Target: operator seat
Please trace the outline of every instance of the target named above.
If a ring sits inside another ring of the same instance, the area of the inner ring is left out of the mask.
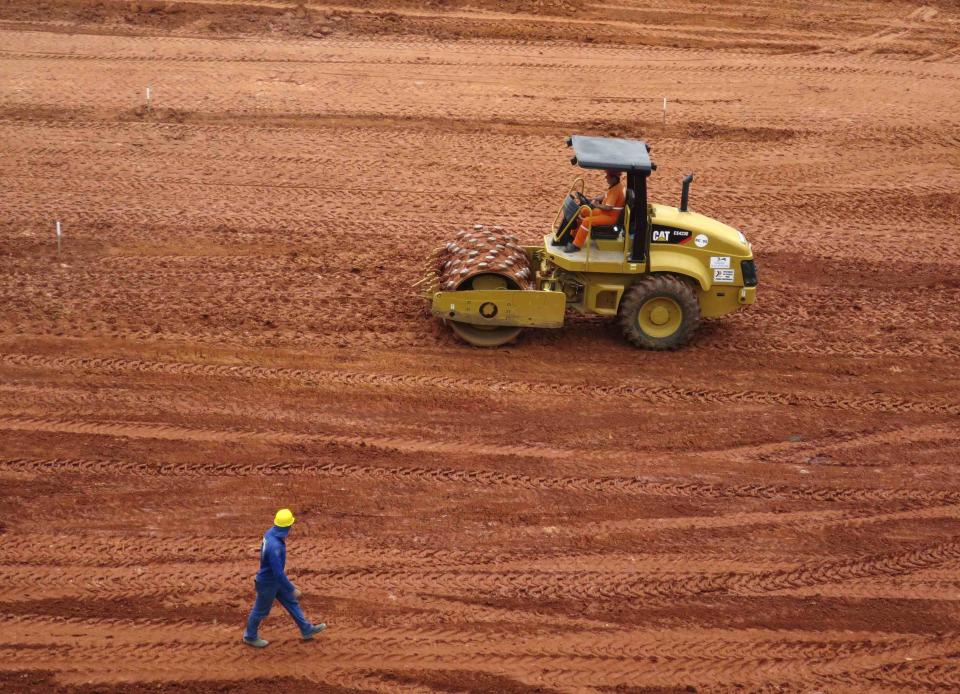
[[[626,210],[630,207],[632,215],[632,210],[635,197],[634,191],[628,188],[625,193],[625,203],[624,207],[620,212],[617,221],[612,225],[599,225],[591,227],[590,238],[597,240],[615,240],[619,238],[621,233],[624,229]]]

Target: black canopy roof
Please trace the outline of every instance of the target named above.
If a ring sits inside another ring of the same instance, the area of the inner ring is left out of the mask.
[[[614,138],[573,135],[568,140],[568,145],[573,147],[575,154],[571,161],[575,165],[589,169],[613,169],[623,171],[634,171],[649,175],[653,169],[646,143],[642,141]]]

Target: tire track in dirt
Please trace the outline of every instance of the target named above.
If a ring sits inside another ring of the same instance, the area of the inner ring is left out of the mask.
[[[794,442],[789,446],[784,446],[779,450],[765,450],[759,453],[758,457],[767,462],[805,464],[810,463],[832,465],[829,455],[855,450],[861,457],[866,449],[896,445],[903,446],[928,443],[955,443],[960,432],[954,424],[932,424],[912,427],[902,427],[885,431],[862,434],[858,433],[835,434],[822,439],[805,442]],[[873,462],[868,459],[858,464],[869,465]],[[843,465],[856,464],[844,462]]]
[[[611,534],[646,534],[657,531],[678,530],[686,531],[735,528],[742,529],[769,526],[779,528],[790,528],[823,530],[833,527],[847,528],[897,521],[946,518],[960,521],[960,505],[955,504],[940,506],[917,506],[915,502],[902,510],[879,512],[875,509],[827,510],[780,512],[731,513],[714,516],[693,516],[662,518],[642,518],[625,520],[601,521],[556,526],[551,529],[550,535],[565,537],[595,537]],[[516,535],[544,532],[539,528],[533,530],[525,528],[517,530]]]
[[[435,376],[333,371],[316,371],[294,368],[164,362],[92,357],[51,357],[10,353],[0,355],[0,364],[52,370],[80,370],[110,373],[151,373],[171,375],[238,378],[265,380],[292,381],[311,386],[335,385],[354,387],[399,388],[419,388],[460,393],[494,394],[498,395],[586,397],[609,400],[635,399],[666,403],[745,404],[809,407],[864,412],[896,412],[953,416],[960,415],[960,403],[918,400],[882,395],[871,397],[833,395],[828,393],[809,394],[748,390],[729,391],[675,386],[647,386],[630,384],[602,386],[458,378]]]
[[[926,504],[960,504],[960,490],[932,489],[840,488],[770,484],[725,485],[702,483],[669,483],[643,477],[598,476],[594,477],[557,477],[535,476],[493,470],[421,467],[383,467],[337,463],[312,463],[297,462],[250,465],[225,463],[168,464],[76,458],[8,458],[0,460],[0,471],[49,473],[70,472],[101,474],[129,474],[139,476],[182,476],[193,477],[228,476],[312,475],[354,479],[505,487],[521,490],[551,490],[590,493],[713,499],[740,498],[795,500],[846,503],[895,501]]]
[[[258,192],[289,191],[292,196],[305,191],[325,191],[342,180],[348,183],[337,190],[348,193],[429,193],[429,176],[426,190],[410,187],[412,182],[395,173],[385,172],[377,184],[363,187],[356,171],[333,171],[325,185],[311,185],[293,170],[281,171],[277,179],[265,180],[256,171],[241,168],[215,180],[190,174],[198,156],[187,151],[174,154],[179,148],[169,142],[150,159],[159,163],[182,157],[179,170],[172,166],[161,174],[132,166],[140,152],[100,150],[74,142],[58,147],[47,141],[45,147],[22,150],[7,165],[53,156],[76,155],[101,156],[103,160],[90,178],[69,181],[73,190],[103,189],[116,194],[142,193],[146,185],[174,194],[180,186],[192,192],[202,192],[207,188],[249,188]],[[770,171],[758,168],[751,177],[744,176],[739,169],[727,172],[713,164],[710,168],[711,176],[720,180],[727,173],[735,182],[722,186],[715,184],[708,189],[711,206],[719,208],[744,207],[746,201],[759,199],[765,209],[804,208],[816,206],[830,197],[844,206],[853,206],[857,217],[866,220],[872,211],[895,194],[905,195],[911,200],[934,199],[953,195],[954,185],[917,167],[912,181],[899,187],[885,186],[875,181],[824,184],[820,187],[807,186],[803,192],[786,194],[776,183],[770,181]],[[265,154],[253,159],[250,153],[221,154],[219,160],[235,163],[329,166],[343,160],[332,153],[322,156]],[[327,132],[318,134],[322,142],[347,125],[362,126],[365,131],[379,124],[373,118],[350,120],[345,116],[311,116],[304,124],[315,128],[326,125]],[[10,182],[11,187],[23,183],[22,189],[40,189],[64,183],[63,173],[37,169]],[[184,132],[195,126],[221,124],[239,116],[228,113],[201,113],[194,116],[208,120],[189,124],[177,124]],[[402,151],[414,139],[427,137],[419,133],[407,133],[407,138],[399,138],[393,144],[393,150]],[[498,196],[502,199],[526,203],[523,195],[506,190]],[[529,140],[539,150],[550,138],[530,133]],[[828,247],[841,247],[849,251],[870,253],[872,248],[851,249],[835,240]],[[471,123],[478,128],[488,124],[481,120],[469,121],[457,119],[460,129]],[[355,163],[359,167],[376,167],[376,160],[358,158]],[[402,127],[407,119],[385,119],[382,124]],[[469,143],[476,137],[462,131],[456,133],[458,139]],[[471,198],[484,198],[484,192],[465,191],[461,194]],[[444,122],[435,119],[423,119],[440,129]],[[914,257],[915,253],[899,247],[904,257]],[[880,196],[879,204],[866,202],[871,196]],[[742,191],[743,186],[750,186],[751,194],[748,198]],[[42,130],[22,126],[11,131]],[[123,118],[123,111],[103,117]],[[931,156],[935,152],[927,141],[925,148]],[[277,113],[273,117],[281,121],[286,115]],[[929,236],[937,236],[936,229],[930,229]],[[90,131],[99,130],[90,122]],[[870,236],[876,235],[876,229],[870,229]]]
[[[20,385],[0,386],[0,413],[17,418],[39,416],[52,412],[69,412],[72,419],[87,421],[111,421],[135,411],[139,419],[136,424],[146,424],[172,416],[177,422],[217,428],[222,421],[244,430],[291,432],[297,434],[347,434],[372,436],[382,442],[396,437],[402,440],[433,440],[439,443],[446,441],[465,445],[490,443],[498,446],[497,439],[479,438],[443,428],[427,427],[413,427],[393,419],[381,419],[372,428],[369,418],[350,412],[341,413],[326,405],[318,405],[314,410],[300,409],[287,398],[288,404],[266,409],[259,404],[251,404],[247,398],[223,397],[212,406],[207,392],[202,389],[180,390],[141,388],[111,388],[108,396],[79,388]],[[568,450],[584,458],[629,461],[636,460],[635,452],[619,449],[589,450],[572,446],[545,446],[553,452]],[[373,409],[382,414],[393,415],[393,408],[389,402],[371,403]],[[534,441],[524,444],[536,448]]]
[[[671,572],[571,570],[504,571],[404,570],[366,567],[361,569],[315,570],[311,577],[301,581],[313,591],[379,591],[424,593],[449,597],[469,595],[531,600],[614,600],[623,599],[674,600],[705,595],[726,596],[753,596],[837,584],[867,578],[898,577],[960,559],[960,542],[948,542],[909,551],[800,566],[794,569],[757,572],[684,573],[671,567]],[[240,585],[249,572],[248,562],[237,563],[233,569],[221,561],[215,572],[199,570],[192,565],[155,565],[147,572],[132,578],[126,568],[102,569],[93,580],[86,568],[59,567],[55,568],[0,565],[0,575],[11,588],[0,588],[0,597],[15,597],[21,593],[14,587],[25,582],[50,594],[116,596],[146,595],[161,598],[175,591],[178,585],[190,584],[215,592],[215,586]]]
[[[249,586],[252,577],[251,568],[257,560],[255,556],[242,562],[222,562],[213,567],[193,563],[142,565],[135,567],[99,567],[93,574],[88,566],[40,566],[0,564],[0,577],[14,581],[27,581],[37,591],[43,591],[44,597],[114,599],[144,597],[160,600],[182,593],[185,586],[191,586],[193,590],[211,595],[234,594],[239,586]],[[23,592],[11,586],[0,587],[0,598],[7,602],[23,598]]]
[[[377,67],[404,67],[490,68],[534,71],[539,70],[562,72],[573,70],[588,74],[606,74],[615,63],[618,72],[626,76],[641,77],[666,70],[663,59],[637,57],[636,50],[620,51],[626,55],[611,57],[601,64],[596,58],[589,62],[578,62],[558,58],[540,60],[491,58],[479,55],[472,59],[455,60],[436,52],[426,58],[404,58],[401,54],[371,58],[343,58],[335,52],[317,51],[316,43],[304,44],[299,56],[275,54],[270,56],[258,55],[252,50],[246,55],[220,55],[175,53],[143,55],[115,53],[66,53],[55,51],[0,51],[0,60],[46,61],[164,63],[290,65],[331,65]],[[684,72],[713,74],[722,73],[733,75],[747,74],[759,77],[802,76],[860,79],[864,76],[879,78],[955,81],[960,77],[947,73],[934,73],[913,69],[909,65],[895,61],[875,61],[868,63],[851,59],[835,59],[818,65],[785,57],[765,56],[762,60],[748,58],[742,62],[724,62],[706,53],[699,63],[690,59],[684,50]],[[465,43],[469,48],[497,45],[498,49],[510,49],[510,41],[485,42],[475,39]],[[655,55],[669,55],[670,51],[652,46],[648,52]],[[368,51],[369,45],[348,47]],[[311,52],[317,57],[303,57]],[[291,44],[280,44],[289,50]]]
[[[794,569],[795,562],[770,560],[761,552],[756,557],[733,553],[727,558],[715,553],[708,557],[689,557],[677,547],[678,554],[591,552],[564,545],[533,550],[486,549],[452,550],[390,547],[353,542],[338,542],[322,539],[298,539],[298,571],[307,574],[324,574],[334,571],[400,571],[410,573],[436,572],[456,567],[458,571],[493,573],[499,571],[552,574],[561,566],[568,572],[593,571],[599,564],[608,567],[608,572],[651,575],[705,573],[746,573],[759,565],[765,571]],[[11,571],[47,570],[59,566],[68,570],[84,567],[116,568],[129,567],[189,566],[193,571],[215,571],[223,565],[255,561],[259,555],[259,544],[249,539],[218,535],[213,543],[201,545],[179,537],[158,536],[140,537],[110,536],[95,538],[65,534],[47,534],[34,537],[6,553],[2,566]],[[785,518],[738,518],[736,513],[726,515],[730,522],[712,525],[706,517],[667,519],[662,525],[652,520],[639,530],[650,534],[661,531],[760,526],[768,522],[779,528],[802,524],[817,527],[821,514],[807,511],[781,514]],[[872,523],[900,519],[956,518],[959,510],[954,506],[895,513],[853,516],[853,522]],[[529,527],[527,532],[535,538],[554,537],[566,529]],[[496,535],[502,544],[517,539],[519,532],[499,531]],[[939,579],[928,569],[917,580],[919,585]],[[827,519],[843,518],[842,512],[832,512]]]
[[[882,51],[889,44],[905,38],[938,15],[938,10],[932,6],[920,5],[904,17],[866,36],[855,38],[843,44],[842,49],[862,55],[869,56]]]
[[[844,657],[866,654],[876,655],[911,647],[921,649],[942,640],[941,636],[828,631],[812,632],[781,629],[705,629],[700,642],[692,630],[670,629],[615,631],[610,628],[566,631],[550,626],[535,627],[519,634],[514,629],[495,629],[486,634],[470,633],[460,624],[424,627],[369,627],[348,623],[343,626],[331,648],[369,653],[371,648],[411,648],[418,651],[433,646],[476,649],[489,655],[510,652],[536,657],[567,656],[571,657],[634,658],[655,654],[665,657],[716,659],[730,658],[747,645],[757,648],[756,657],[807,659],[823,658],[835,654]],[[13,615],[9,620],[16,637],[31,645],[42,645],[72,630],[87,630],[95,638],[99,626],[110,626],[116,630],[116,638],[130,647],[138,647],[137,631],[147,627],[159,627],[143,645],[155,646],[178,628],[183,630],[186,643],[232,632],[233,627],[200,623],[184,620],[171,622],[155,619],[135,619],[64,617],[44,615]],[[556,651],[532,640],[518,652],[515,641],[539,635],[552,637]]]
[[[499,663],[534,666],[564,659],[590,671],[605,671],[614,661],[654,663],[659,659],[687,661],[684,665],[719,673],[734,667],[744,648],[755,649],[751,657],[778,661],[777,668],[789,672],[812,662],[857,665],[864,658],[885,658],[911,649],[914,653],[934,653],[956,638],[952,635],[929,637],[857,633],[745,630],[707,630],[699,642],[691,632],[668,631],[612,633],[595,630],[559,631],[554,628],[519,634],[509,631],[480,634],[466,632],[458,625],[407,629],[367,628],[341,624],[336,638],[323,649],[334,659],[352,653],[363,659],[386,651],[404,659],[415,659],[422,655],[442,656],[456,651],[469,654],[471,665]],[[222,649],[231,647],[220,643],[226,629],[188,622],[160,624],[157,620],[64,619],[41,616],[15,616],[11,621],[12,639],[38,649],[58,647],[51,642],[67,632],[83,632],[85,646],[78,649],[98,647],[105,626],[114,634],[118,650],[126,652],[124,660],[141,661],[161,649],[169,625],[184,632],[180,648],[189,649],[198,642],[212,640]],[[239,663],[248,660],[237,647],[228,660]],[[147,641],[135,631],[152,629]],[[594,666],[580,661],[595,660]]]
[[[792,600],[834,600],[849,601],[853,600],[874,601],[926,601],[935,600],[944,604],[944,608],[952,611],[956,609],[957,600],[954,596],[960,594],[960,585],[955,581],[915,581],[908,577],[894,577],[884,580],[865,580],[833,585],[824,585],[808,588],[786,589],[769,594]]]
[[[3,336],[18,354],[0,355],[0,429],[12,443],[0,457],[8,551],[0,561],[0,596],[9,609],[0,638],[0,662],[48,668],[57,684],[180,682],[185,690],[294,672],[305,681],[376,690],[479,689],[789,691],[956,690],[960,635],[943,626],[957,610],[960,489],[951,471],[959,398],[954,396],[956,252],[941,225],[955,216],[956,65],[912,62],[955,51],[956,11],[902,18],[911,8],[786,6],[762,27],[752,5],[711,8],[660,4],[585,10],[635,23],[650,42],[700,38],[735,51],[597,47],[580,42],[356,38],[227,37],[145,6],[158,28],[48,23],[40,10],[27,32],[0,32],[0,65],[13,86],[0,100],[0,134],[11,154],[0,165],[7,215],[1,224]],[[563,333],[530,333],[523,348],[493,356],[458,350],[404,293],[417,258],[463,219],[512,225],[532,242],[569,172],[556,130],[567,127],[651,138],[661,166],[654,199],[674,202],[681,170],[699,171],[701,211],[742,226],[757,248],[766,288],[760,305],[707,329],[685,358],[605,353],[590,323],[575,318]],[[285,488],[311,508],[293,563],[334,628],[328,641],[304,646],[291,633],[256,658],[238,643],[261,527],[241,513]],[[529,449],[485,432],[455,440],[461,398],[480,411],[489,403],[537,442]],[[660,126],[656,99],[612,83],[600,99],[571,91],[569,75],[614,75],[671,97],[670,125]],[[553,442],[532,423],[543,411],[564,419],[592,408],[592,431]],[[772,55],[768,51],[806,40],[829,49],[888,26],[860,46],[904,53]],[[49,210],[71,210],[65,268],[50,262]],[[349,21],[390,32],[395,0],[379,0]],[[145,84],[173,111],[126,123]],[[223,513],[201,528],[188,519],[198,499],[218,492]],[[110,619],[111,604],[139,602],[160,620]],[[447,9],[429,9],[432,30],[470,33]],[[546,368],[562,353],[598,356],[573,372]],[[506,30],[516,17],[485,0],[468,13],[498,12],[489,26]],[[331,223],[365,206],[365,190],[378,200],[349,232]],[[372,489],[401,499],[383,515],[364,507]],[[181,22],[204,39],[164,35],[164,23]],[[457,421],[426,426],[414,411],[426,408]],[[797,629],[731,630],[731,619]],[[515,189],[541,201],[514,215]],[[394,250],[368,244],[389,224]],[[391,195],[441,194],[397,207]],[[483,200],[487,190],[505,189],[504,203]],[[345,194],[328,201],[315,180]],[[709,380],[716,369],[736,369],[736,377]],[[572,38],[584,24],[556,21]],[[62,605],[79,619],[48,618]],[[904,180],[884,177],[895,159]],[[30,525],[49,506],[48,524]]]
[[[408,316],[417,306],[412,300],[402,304],[408,317],[397,332],[374,334],[358,326],[355,332],[323,334],[297,320],[304,307],[320,304],[319,317],[336,293],[336,286],[328,279],[311,288],[308,272],[320,266],[320,261],[307,258],[248,261],[249,267],[243,268],[243,256],[227,259],[157,260],[129,263],[113,259],[98,270],[70,280],[77,290],[73,300],[81,305],[86,287],[110,285],[126,297],[123,303],[118,296],[111,303],[117,306],[140,306],[141,310],[119,319],[130,328],[149,326],[144,308],[164,326],[161,330],[122,330],[131,339],[145,340],[172,339],[242,344],[279,338],[289,344],[335,344],[338,340],[357,345],[385,342],[419,344],[442,342],[444,335],[428,316],[419,319]],[[724,324],[731,328],[696,342],[690,349],[698,351],[736,348],[742,341],[744,331],[763,332],[763,340],[757,340],[754,352],[849,357],[898,357],[950,359],[960,358],[960,347],[930,330],[937,310],[951,298],[948,289],[933,296],[926,312],[918,295],[895,312],[868,315],[846,322],[851,326],[872,330],[880,321],[910,327],[913,337],[887,343],[824,341],[817,336],[804,312],[772,314],[758,308],[756,313],[733,316]],[[203,286],[224,285],[237,288],[238,295],[248,300],[239,304],[227,302],[227,292],[220,295],[199,293],[167,302],[162,295],[124,280],[137,276],[139,265],[147,266],[151,261],[156,264],[145,273],[151,285],[162,285],[168,278],[174,283],[194,282]],[[248,320],[270,316],[275,328],[253,338],[237,327],[231,335],[229,326],[217,332],[209,322],[189,323],[188,316],[219,315],[220,309]],[[365,323],[377,321],[378,304],[371,304],[364,292],[365,280],[340,298],[354,305]],[[28,332],[63,332],[64,322],[41,321],[36,312],[24,309],[17,324]],[[67,330],[72,334],[116,333],[117,324],[77,325],[84,320],[76,317]],[[286,294],[295,302],[278,306],[268,298],[284,278],[287,283]],[[14,268],[6,283],[10,290],[23,280],[35,282],[29,275]],[[38,290],[58,291],[58,280],[52,278],[38,283]],[[955,321],[947,319],[938,323],[952,329]],[[542,333],[530,333],[531,340],[545,339]],[[859,293],[850,295],[849,300],[858,300]]]
[[[795,354],[801,356],[867,359],[892,358],[929,359],[960,360],[960,346],[949,344],[933,344],[922,341],[910,341],[893,345],[877,345],[839,341],[833,343],[822,341],[814,343],[799,341],[795,338],[780,339],[777,335],[777,325],[764,326],[764,343],[754,345],[753,351],[766,354]],[[699,350],[734,349],[742,343],[742,335],[732,338],[713,340],[708,343],[695,342],[687,349]]]
[[[389,349],[445,346],[453,342],[446,332],[436,330],[430,319],[425,317],[421,323],[409,325],[409,330],[378,334],[365,330],[345,331],[337,334],[313,332],[308,329],[264,329],[254,334],[241,330],[229,331],[222,329],[201,330],[185,325],[152,330],[139,319],[140,326],[121,329],[94,320],[88,325],[34,320],[19,323],[13,334],[60,334],[80,338],[94,336],[148,343],[175,341],[242,348],[274,346],[279,339],[287,346],[330,349],[347,347]],[[843,359],[904,359],[947,360],[960,359],[960,347],[948,344],[938,345],[916,340],[894,346],[880,346],[861,343],[855,344],[841,342],[811,344],[798,341],[776,340],[772,328],[768,344],[757,344],[753,352],[771,355],[786,354],[817,358],[837,357]],[[701,351],[733,351],[741,345],[745,336],[742,332],[736,339],[723,336],[695,343],[686,349]],[[296,314],[287,312],[271,314],[284,325],[295,325]],[[209,313],[212,307],[204,302],[196,302],[185,310],[195,313]],[[370,307],[359,297],[346,297],[357,310]],[[557,340],[559,336],[530,334],[533,341]],[[750,326],[750,333],[759,333],[762,328]]]
[[[274,345],[277,339],[290,346],[335,348],[339,347],[376,348],[426,347],[447,344],[450,338],[444,332],[435,330],[430,318],[425,317],[420,323],[410,325],[408,330],[373,335],[367,330],[346,331],[336,334],[314,332],[307,329],[265,329],[254,335],[238,330],[231,332],[220,329],[197,329],[186,324],[160,330],[134,327],[119,330],[114,326],[106,326],[96,321],[83,325],[35,320],[19,323],[17,333],[40,334],[58,333],[79,337],[95,335],[141,342],[179,341],[242,347]],[[916,339],[890,345],[842,342],[830,343],[820,341],[813,343],[787,338],[777,339],[777,324],[748,321],[745,329],[757,332],[763,331],[764,344],[755,344],[752,352],[766,354],[787,354],[816,358],[835,357],[845,359],[904,359],[953,360],[960,359],[960,347],[952,344],[938,344]],[[724,334],[689,345],[689,350],[714,352],[718,350],[733,351],[741,345],[744,335],[740,332],[735,339]],[[197,300],[183,309],[190,314],[209,313],[220,305]],[[279,310],[269,314],[282,325],[296,325],[296,314]],[[370,307],[361,296],[345,297],[359,310]],[[542,339],[540,335],[531,333],[532,340]],[[143,324],[142,318],[136,317],[139,324]],[[161,304],[168,309],[170,304]]]
[[[0,417],[0,429],[15,431],[61,433],[84,435],[189,441],[227,442],[258,441],[275,444],[319,443],[354,448],[371,448],[404,453],[443,453],[480,456],[512,456],[560,460],[578,456],[578,451],[536,446],[503,446],[419,439],[411,439],[272,431],[265,431],[238,428],[216,429],[157,423],[93,421],[31,417]]]
[[[272,431],[295,428],[295,433],[309,433],[315,429],[363,432],[367,423],[361,418],[337,416],[326,412],[311,414],[283,409],[268,410],[223,398],[214,409],[202,392],[172,395],[168,391],[111,389],[109,397],[94,395],[83,389],[11,385],[0,387],[0,409],[19,418],[35,416],[40,412],[70,412],[76,420],[111,420],[119,412],[136,412],[145,419],[137,424],[150,423],[150,418],[162,418],[174,411],[179,419],[188,418],[246,421],[245,430]],[[821,465],[833,467],[876,466],[876,461],[865,453],[871,449],[888,445],[941,444],[936,449],[945,453],[957,440],[956,428],[945,424],[904,427],[880,432],[834,434],[805,442],[785,441],[685,452],[681,455],[686,460],[708,463],[756,462],[799,465]],[[555,451],[568,451],[579,460],[594,460],[601,463],[636,462],[638,452],[622,448],[602,448],[548,447]],[[646,464],[671,464],[677,455],[649,453],[643,456]],[[392,427],[384,423],[378,427],[376,438],[381,441],[389,440]],[[857,453],[857,462],[833,457],[846,452]],[[26,411],[20,405],[25,402],[32,403]],[[456,444],[469,444],[458,436]],[[445,437],[439,436],[435,440],[441,444]],[[398,438],[407,441],[401,432]]]
[[[605,637],[587,633],[572,638],[540,633],[540,646],[521,640],[512,632],[483,639],[466,638],[456,629],[409,638],[380,630],[366,633],[346,627],[319,652],[314,648],[293,655],[299,670],[310,677],[346,659],[359,670],[374,667],[436,667],[452,654],[459,653],[464,666],[479,671],[504,671],[516,677],[529,677],[565,687],[628,682],[660,683],[674,680],[718,683],[745,677],[748,682],[770,677],[808,677],[820,670],[831,673],[883,666],[910,653],[936,657],[956,647],[954,635],[935,641],[928,638],[864,639],[859,641],[826,635],[819,642],[797,643],[798,634],[756,634],[757,641],[740,638],[738,632],[729,632],[731,640],[709,639],[703,652],[696,650],[696,642],[669,634],[642,635],[633,645],[623,641],[605,644]],[[100,645],[100,624],[71,623],[68,628],[85,634],[84,642],[64,653],[62,647],[30,638],[25,641],[41,663],[66,656],[77,673],[117,676],[130,671],[154,670],[171,674],[199,665],[196,643],[213,641],[216,665],[206,671],[210,677],[221,668],[232,668],[234,672],[249,672],[252,661],[233,643],[222,643],[223,631],[183,624],[185,642],[171,646],[153,641],[135,641],[129,624],[110,623],[110,630],[119,632],[119,642],[113,645],[117,658],[105,663],[91,652]],[[65,625],[42,619],[22,625],[60,635]],[[777,635],[790,640],[770,649],[764,637]],[[757,646],[757,653],[744,662],[742,651]],[[17,637],[24,632],[14,624]]]
[[[343,588],[398,590],[420,592],[451,596],[469,594],[540,600],[604,600],[627,599],[669,600],[706,595],[730,595],[753,596],[791,589],[800,589],[871,577],[900,576],[960,558],[960,542],[948,542],[914,550],[870,557],[801,566],[791,570],[748,573],[679,574],[668,577],[656,574],[639,576],[637,572],[566,571],[547,572],[499,571],[494,573],[476,572],[420,572],[386,571],[332,572],[323,578]]]
[[[837,678],[832,681],[855,686],[872,685],[887,685],[899,691],[915,690],[918,686],[934,691],[960,691],[960,666],[957,661],[960,651],[959,646],[956,652],[943,654],[948,657],[913,657],[910,662],[889,663],[866,671],[860,671],[844,679]]]
[[[938,649],[935,655],[906,653],[897,661],[879,664],[872,664],[845,672],[817,672],[813,678],[803,680],[804,689],[816,686],[826,691],[871,691],[899,694],[905,691],[929,691],[933,692],[954,691],[960,686],[960,667],[955,663],[960,647],[951,652]],[[789,680],[770,685],[780,690],[788,690],[800,683]]]
[[[202,545],[177,537],[156,536],[142,537],[113,536],[96,538],[66,534],[42,534],[10,549],[3,559],[8,569],[90,566],[107,568],[152,566],[162,564],[192,565],[196,568],[216,569],[219,564],[255,560],[259,557],[260,544],[245,537],[217,536],[214,544]],[[559,560],[594,566],[602,555],[584,554],[578,549],[542,549],[537,551],[496,549],[449,550],[371,546],[363,543],[320,539],[298,539],[299,569],[313,571],[354,570],[394,565],[401,569],[434,570],[438,567],[471,567],[477,570],[494,567],[534,569],[541,563]],[[689,559],[665,556],[646,559],[639,566],[633,553],[628,561],[630,568],[668,568],[691,564]],[[750,562],[712,559],[709,563],[741,568]]]

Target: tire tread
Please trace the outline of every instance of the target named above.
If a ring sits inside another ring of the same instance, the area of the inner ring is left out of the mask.
[[[688,281],[678,276],[670,274],[659,274],[646,276],[627,289],[621,301],[618,316],[618,320],[625,337],[630,343],[639,348],[658,351],[677,349],[689,341],[699,324],[700,316],[699,304],[694,290]],[[666,296],[675,300],[680,306],[683,314],[680,326],[673,335],[663,338],[652,337],[642,332],[637,322],[636,317],[642,305],[648,300],[658,296]]]

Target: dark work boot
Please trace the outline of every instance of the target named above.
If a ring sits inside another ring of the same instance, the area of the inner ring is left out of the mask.
[[[570,242],[565,246],[564,251],[567,253],[575,253],[580,251],[581,249],[574,244],[575,243]]]
[[[308,632],[302,635],[303,640],[312,640],[314,635],[323,631],[327,628],[327,624],[323,623],[311,625],[311,630]]]

